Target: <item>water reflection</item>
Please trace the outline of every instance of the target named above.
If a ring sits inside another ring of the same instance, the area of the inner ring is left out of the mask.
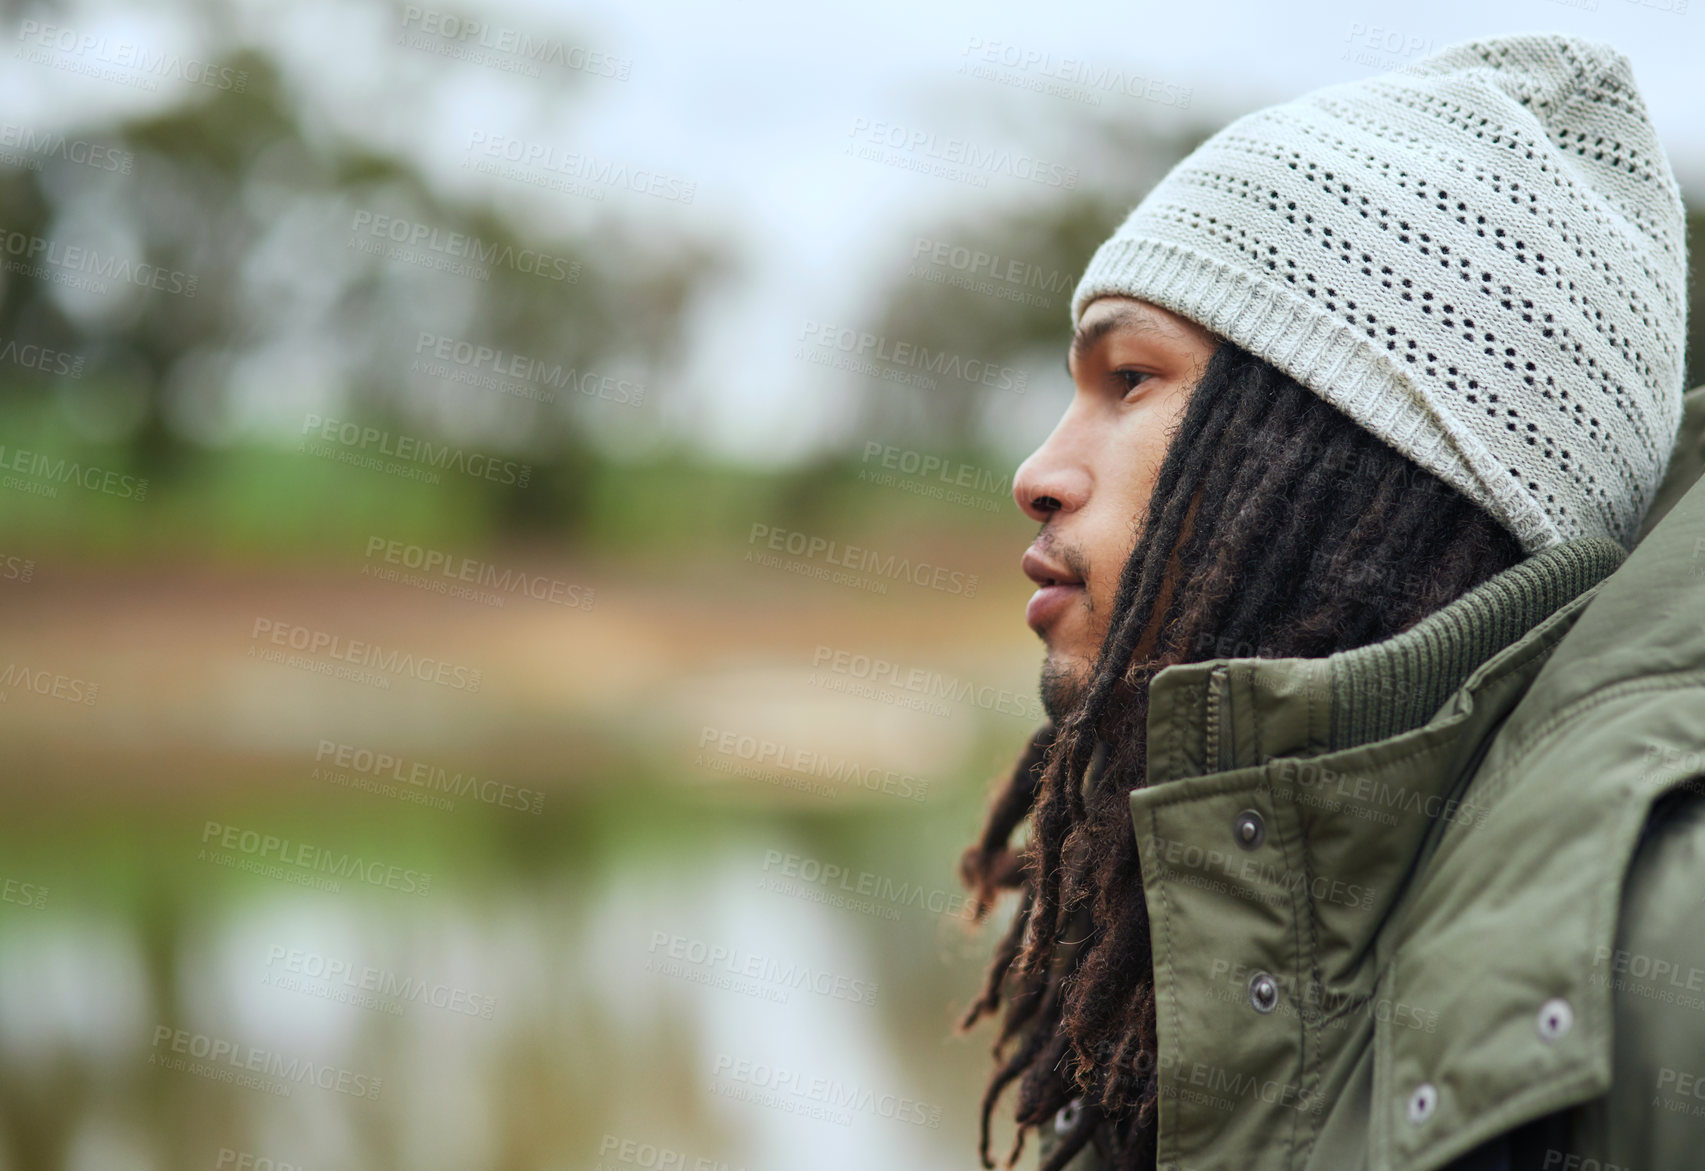
[[[974,985],[988,939],[965,934],[950,866],[982,795],[971,782],[921,808],[786,813],[704,792],[686,801],[637,790],[555,808],[517,847],[513,820],[457,824],[456,849],[426,898],[378,888],[324,892],[208,865],[189,848],[204,823],[173,815],[117,826],[83,818],[23,830],[40,852],[26,861],[50,888],[48,907],[0,906],[0,1088],[8,1168],[550,1168],[854,1168],[970,1165],[985,1038],[954,1039],[952,1017]],[[120,833],[140,847],[105,874],[47,862],[91,854],[101,836]],[[429,856],[399,843],[392,809],[374,826],[341,827],[381,857]],[[294,814],[273,809],[250,820],[284,826]],[[841,858],[847,873],[822,877]]]

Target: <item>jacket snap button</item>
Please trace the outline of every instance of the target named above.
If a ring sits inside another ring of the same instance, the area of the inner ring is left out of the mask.
[[[1271,975],[1264,972],[1257,972],[1251,979],[1249,985],[1250,1002],[1256,1011],[1263,1014],[1270,1013],[1276,1006],[1278,998],[1278,987]]]
[[[1567,1034],[1572,1026],[1572,1010],[1570,1005],[1565,999],[1558,998],[1547,1001],[1541,1008],[1537,1020],[1538,1033],[1542,1040],[1549,1042],[1555,1042]]]
[[[1417,1087],[1408,1100],[1407,1115],[1410,1122],[1417,1125],[1425,1122],[1432,1116],[1437,1104],[1437,1091],[1431,1083],[1425,1083]]]
[[[1253,810],[1245,810],[1238,814],[1234,821],[1234,840],[1242,849],[1253,850],[1260,846],[1264,838],[1264,823],[1259,813]]]
[[[1065,1136],[1075,1129],[1081,1117],[1081,1098],[1074,1098],[1057,1112],[1053,1124],[1056,1135]]]

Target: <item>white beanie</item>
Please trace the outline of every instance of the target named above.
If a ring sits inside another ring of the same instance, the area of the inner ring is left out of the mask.
[[[1094,255],[1072,296],[1073,325],[1093,298],[1109,294],[1137,297],[1174,311],[1270,363],[1478,503],[1514,533],[1528,554],[1583,534],[1606,536],[1629,547],[1665,472],[1680,422],[1686,313],[1684,215],[1676,182],[1635,86],[1627,59],[1608,46],[1560,36],[1519,36],[1460,43],[1391,73],[1326,88],[1238,119],[1201,145],[1160,181]]]

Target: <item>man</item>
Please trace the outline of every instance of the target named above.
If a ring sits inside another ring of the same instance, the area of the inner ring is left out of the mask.
[[[996,1069],[984,1100],[983,1163],[993,1103],[1016,1084],[1016,1156],[1035,1130],[1045,1168],[1315,1169],[1554,1168],[1563,1171],[1705,1167],[1705,502],[1705,387],[1683,399],[1684,221],[1678,190],[1622,55],[1563,37],[1513,37],[1456,45],[1395,73],[1322,91],[1236,121],[1178,165],[1097,251],[1073,296],[1072,401],[1055,430],[1015,475],[1014,497],[1042,529],[1022,561],[1037,587],[1025,617],[1047,647],[1041,688],[1049,718],[1017,765],[962,867],[983,908],[1017,887],[1015,915],[964,1026],[1000,1012]]]

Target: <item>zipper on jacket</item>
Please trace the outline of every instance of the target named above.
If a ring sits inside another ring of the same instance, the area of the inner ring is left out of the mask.
[[[1231,704],[1228,668],[1222,666],[1211,669],[1206,696],[1204,762],[1206,769],[1211,772],[1224,771],[1232,767],[1231,735],[1222,733],[1222,724],[1229,724]]]

